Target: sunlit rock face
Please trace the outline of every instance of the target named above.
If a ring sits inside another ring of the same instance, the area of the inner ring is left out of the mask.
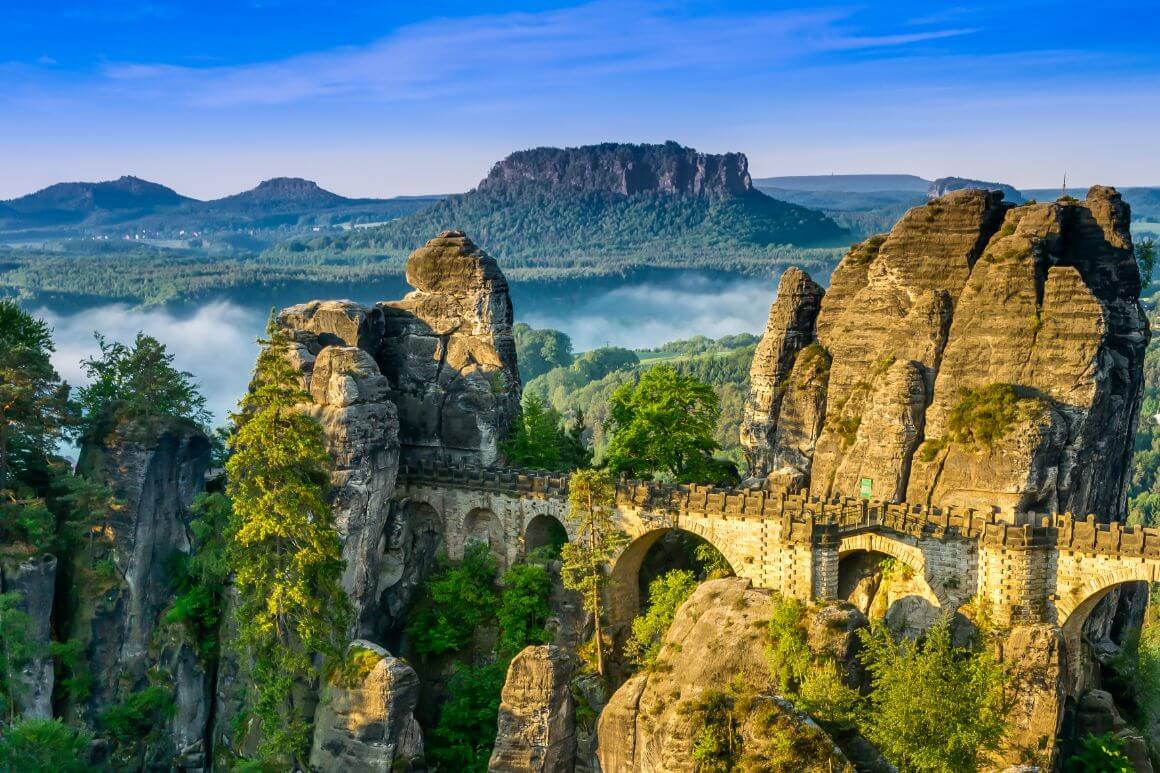
[[[869,487],[872,498],[1001,510],[1013,517],[1025,512],[1094,512],[1103,520],[1121,517],[1125,508],[1132,434],[1141,403],[1143,355],[1150,333],[1139,299],[1140,285],[1129,233],[1130,211],[1115,189],[1097,186],[1084,199],[1012,206],[996,191],[961,189],[909,211],[890,233],[853,246],[835,271],[811,329],[802,327],[803,315],[786,312],[801,306],[801,276],[781,289],[751,373],[751,394],[742,441],[754,475],[769,485],[809,490],[815,496],[859,495]],[[789,365],[768,353],[792,350],[785,342],[807,341]]]

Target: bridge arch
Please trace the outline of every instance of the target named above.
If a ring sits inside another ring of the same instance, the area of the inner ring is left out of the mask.
[[[1066,638],[1073,633],[1077,639],[1084,624],[1093,610],[1114,588],[1131,583],[1154,583],[1160,581],[1155,567],[1140,562],[1097,573],[1069,589],[1062,589],[1055,602],[1057,621]]]
[[[944,584],[935,582],[928,572],[927,558],[919,546],[874,533],[864,533],[842,538],[839,544],[837,598],[854,602],[869,615],[877,610],[897,634],[916,636],[936,621],[943,612],[954,614],[958,605],[945,592]],[[859,590],[867,592],[867,586],[862,584],[868,577],[884,577],[880,566],[883,559],[893,559],[918,581],[911,584],[913,591],[892,599],[880,595],[879,579],[872,582],[865,597],[857,599],[851,597]]]
[[[463,546],[464,550],[473,543],[482,543],[487,544],[492,553],[502,558],[504,554],[504,538],[502,521],[491,508],[482,506],[473,508],[466,514],[463,524]]]
[[[525,525],[523,531],[523,550],[525,555],[544,547],[552,547],[557,549],[569,540],[569,535],[565,524],[557,517],[549,513],[541,513],[531,517]]]
[[[723,555],[734,574],[739,564],[730,556],[726,545],[718,545],[698,529],[694,523],[689,527],[678,525],[650,529],[635,536],[615,560],[611,569],[606,599],[608,624],[613,636],[625,631],[641,610],[642,600],[640,573],[646,558],[652,550],[665,535],[682,532],[693,536],[711,546]]]

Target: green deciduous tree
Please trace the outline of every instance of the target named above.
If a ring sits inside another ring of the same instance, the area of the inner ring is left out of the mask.
[[[484,773],[488,768],[488,763],[497,733],[497,715],[508,662],[503,660],[480,666],[458,666],[447,685],[448,698],[441,707],[438,721],[429,736],[426,750],[428,760],[436,765],[438,770]]]
[[[989,649],[969,650],[952,645],[949,619],[945,617],[929,629],[921,640],[896,642],[881,622],[860,633],[864,649],[862,661],[869,672],[873,689],[862,732],[899,768],[911,771],[974,771],[982,767],[1000,746],[1006,727],[1005,675]]]
[[[456,565],[443,560],[438,570],[425,582],[423,595],[414,610],[407,628],[408,636],[416,651],[425,656],[459,652],[467,646],[476,628],[494,615],[498,599],[494,586],[496,563],[487,544],[476,542],[466,546],[463,560]]]
[[[1157,253],[1155,242],[1153,238],[1141,238],[1134,246],[1134,252],[1140,274],[1141,288],[1146,289],[1150,286],[1156,263]]]
[[[339,583],[344,565],[333,515],[327,501],[329,461],[320,424],[297,407],[310,399],[302,389],[298,373],[287,359],[289,339],[272,324],[259,356],[250,388],[234,418],[238,427],[231,440],[232,455],[227,463],[228,493],[233,505],[234,529],[229,559],[239,597],[237,612],[240,640],[251,649],[256,696],[253,712],[262,729],[261,754],[265,759],[286,764],[292,759],[301,760],[308,743],[307,725],[293,699],[293,685],[315,677],[315,655],[337,655],[350,618],[350,604]]]
[[[69,423],[68,392],[52,365],[50,357],[54,350],[49,327],[42,321],[34,318],[10,300],[0,300],[0,491],[15,489],[13,482],[23,480],[35,466],[43,466],[54,451],[62,429]]]
[[[711,387],[691,377],[681,375],[671,366],[657,366],[645,372],[636,384],[624,384],[611,395],[609,424],[612,437],[603,460],[611,471],[637,477],[669,476],[678,482],[708,482],[721,475],[712,455],[719,447],[714,437],[719,412],[717,395]]]
[[[499,650],[502,655],[513,656],[529,645],[546,643],[549,639],[544,623],[550,612],[551,577],[542,565],[527,563],[517,563],[505,572],[501,580],[502,587],[497,619],[500,629]]]
[[[615,484],[609,473],[599,470],[576,470],[569,480],[568,508],[567,519],[571,523],[576,539],[564,545],[561,554],[563,563],[562,574],[565,586],[581,593],[586,609],[594,621],[596,662],[598,673],[605,676],[604,647],[602,631],[602,592],[609,579],[608,564],[628,541],[628,537],[617,527],[614,519],[616,500]]]
[[[554,329],[535,329],[524,323],[518,323],[513,326],[519,370],[522,381],[526,382],[557,367],[567,367],[573,362],[572,341],[566,334]]]
[[[188,419],[204,426],[210,421],[205,399],[199,392],[191,374],[173,367],[173,356],[157,339],[139,332],[132,345],[108,341],[98,332],[95,336],[100,350],[100,356],[83,361],[82,365],[91,382],[78,390],[78,402],[83,414],[82,432],[89,433],[97,432],[104,422],[166,416]]]
[[[30,622],[28,615],[22,610],[22,595],[14,592],[0,594],[0,710],[10,724],[15,718],[17,713],[17,695],[18,685],[17,678],[26,664],[38,654],[28,638]]]

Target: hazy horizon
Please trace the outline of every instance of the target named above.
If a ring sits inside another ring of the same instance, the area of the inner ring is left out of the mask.
[[[349,197],[435,194],[469,190],[507,153],[529,147],[675,140],[705,152],[745,151],[754,177],[841,173],[910,173],[930,179],[953,175],[1006,182],[1021,188],[1056,187],[1066,172],[1073,184],[1160,185],[1160,159],[1153,150],[1160,103],[1160,55],[1153,44],[1158,11],[1151,2],[1124,2],[1111,11],[1087,3],[983,2],[940,8],[911,1],[870,8],[802,1],[773,11],[753,0],[701,2],[444,2],[438,6],[259,0],[244,3],[124,0],[94,4],[77,0],[12,0],[0,9],[0,70],[7,87],[1,94],[0,199],[16,197],[62,181],[95,181],[129,174],[161,183],[203,200],[241,191],[274,176],[304,177]]]

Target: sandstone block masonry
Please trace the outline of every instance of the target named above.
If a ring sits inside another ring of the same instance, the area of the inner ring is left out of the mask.
[[[614,562],[609,614],[615,624],[627,624],[639,609],[637,573],[648,549],[664,532],[677,528],[697,534],[720,550],[737,574],[754,584],[808,601],[838,598],[842,563],[853,555],[873,552],[896,558],[924,580],[930,602],[951,614],[975,599],[984,604],[993,621],[1003,627],[1041,623],[1055,625],[1076,642],[1087,615],[1110,590],[1127,582],[1160,582],[1160,530],[1100,522],[1095,515],[1023,515],[1014,524],[999,514],[954,506],[937,507],[856,499],[821,500],[807,495],[623,480],[618,485],[617,522],[632,540]],[[486,541],[503,562],[510,563],[535,546],[536,520],[551,517],[565,524],[567,477],[519,470],[431,464],[403,465],[396,495],[404,507],[433,512],[446,536],[449,555],[455,559],[470,540]]]

